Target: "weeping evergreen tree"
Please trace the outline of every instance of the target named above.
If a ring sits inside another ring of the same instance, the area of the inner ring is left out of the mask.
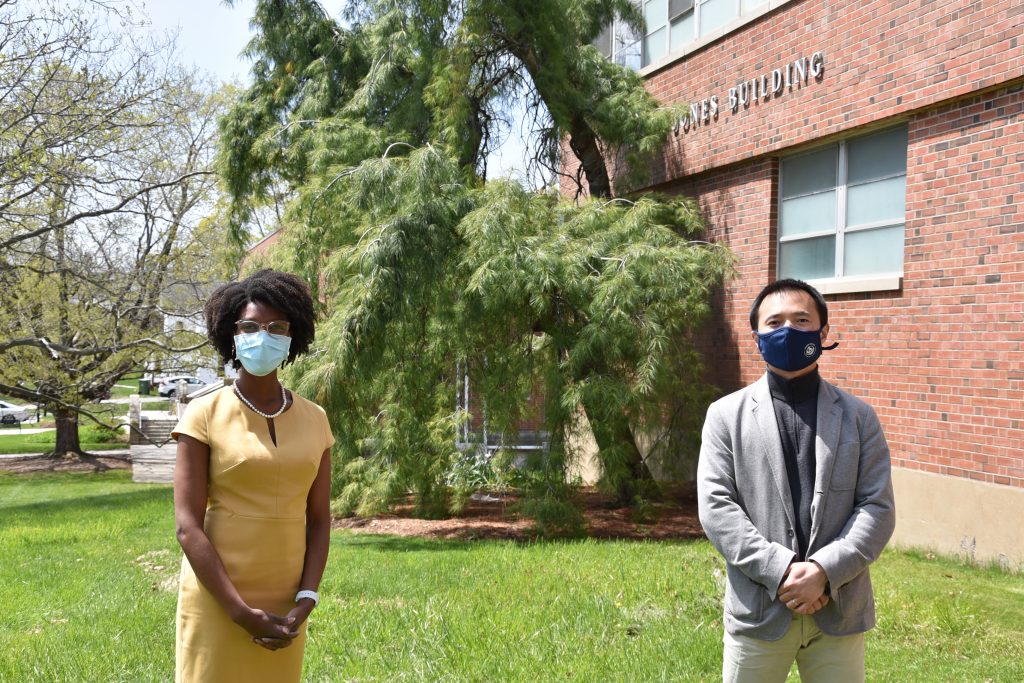
[[[537,391],[548,441],[526,469],[532,501],[564,508],[566,469],[576,455],[573,436],[587,422],[599,447],[602,483],[628,504],[646,475],[638,434],[658,434],[665,449],[691,458],[693,429],[706,399],[691,336],[708,310],[711,290],[729,273],[731,258],[723,248],[701,241],[702,224],[692,201],[678,197],[613,197],[664,143],[679,112],[657,105],[635,73],[606,61],[590,43],[616,17],[640,29],[643,21],[629,0],[469,1],[417,0],[352,3],[342,27],[311,0],[259,0],[253,22],[253,83],[222,122],[221,164],[232,196],[232,222],[238,241],[244,241],[246,220],[283,187],[290,198],[273,264],[306,276],[323,307],[316,352],[292,367],[289,380],[327,408],[340,439],[337,492],[341,507],[369,514],[412,490],[424,514],[442,513],[453,504],[447,476],[462,456],[455,447],[457,428],[471,416],[454,404],[461,367],[486,407],[489,430],[513,438]],[[579,162],[580,191],[572,198],[549,189],[533,192],[510,180],[487,180],[486,156],[502,133],[508,103],[519,97],[533,115],[536,166],[559,170]]]

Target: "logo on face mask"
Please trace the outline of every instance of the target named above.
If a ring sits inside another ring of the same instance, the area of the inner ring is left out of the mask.
[[[282,335],[274,335],[262,330],[256,333],[234,335],[236,357],[249,374],[257,376],[266,376],[275,370],[287,359],[290,347],[291,337]]]
[[[800,330],[792,327],[782,327],[770,332],[757,334],[758,347],[765,362],[772,366],[785,371],[796,371],[807,367],[816,361],[821,355],[821,329],[813,331]],[[838,345],[834,344],[824,349],[830,350]]]

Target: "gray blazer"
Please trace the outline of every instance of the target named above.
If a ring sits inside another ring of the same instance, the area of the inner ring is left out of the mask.
[[[778,427],[766,377],[710,405],[704,425],[698,471],[699,517],[709,539],[726,560],[725,626],[729,633],[770,640],[782,638],[794,615],[776,596],[787,566],[797,557],[798,550],[792,501]],[[813,616],[821,631],[835,636],[864,632],[875,625],[874,600],[867,566],[879,556],[894,530],[895,516],[888,447],[875,412],[866,403],[822,380],[818,394],[816,441],[816,475],[811,510],[811,530],[807,561],[814,560],[825,570],[829,583],[829,603]]]

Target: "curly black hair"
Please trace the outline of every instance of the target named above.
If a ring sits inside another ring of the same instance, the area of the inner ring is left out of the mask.
[[[295,275],[269,269],[263,269],[242,280],[225,284],[214,291],[204,308],[208,337],[225,362],[231,362],[236,370],[242,365],[234,356],[233,340],[235,324],[244,308],[250,303],[258,303],[272,307],[285,313],[289,322],[292,339],[286,364],[307,351],[315,336],[315,313],[309,287],[305,282]]]

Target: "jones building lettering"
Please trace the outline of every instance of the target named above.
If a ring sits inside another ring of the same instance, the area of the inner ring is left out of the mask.
[[[729,89],[724,97],[725,106],[735,115],[741,107],[748,108],[752,103],[776,98],[793,89],[803,87],[811,81],[821,81],[824,75],[825,61],[824,53],[818,50],[809,57],[802,57],[773,70],[742,81]],[[681,117],[675,128],[675,135],[707,124],[717,119],[721,106],[721,98],[716,94],[690,104],[688,113]]]

